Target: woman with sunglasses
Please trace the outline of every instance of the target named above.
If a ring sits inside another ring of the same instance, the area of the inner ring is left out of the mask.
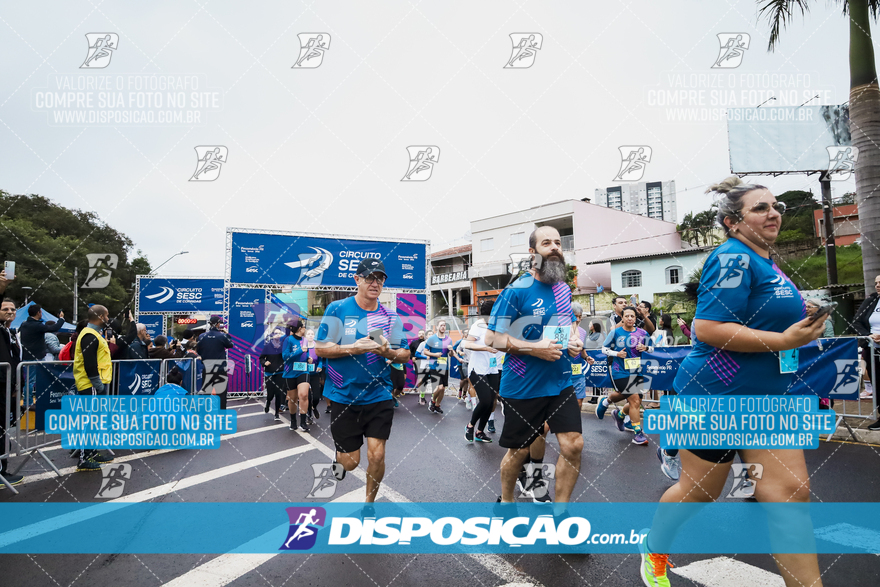
[[[778,235],[785,206],[764,186],[744,183],[734,175],[706,191],[718,194],[718,222],[729,238],[708,256],[701,275],[695,319],[696,344],[677,372],[673,387],[679,395],[784,395],[793,378],[790,366],[780,360],[779,352],[798,348],[823,335],[824,318],[813,321],[807,318],[803,300],[795,286],[770,258],[770,249]],[[665,492],[660,503],[712,502],[720,498],[735,455],[738,451],[743,462],[763,465],[763,477],[756,485],[754,497],[760,502],[808,503],[811,490],[803,450],[742,449],[689,449],[680,451],[682,470],[679,481]],[[641,545],[641,573],[644,583],[653,587],[670,585],[666,572],[668,549],[685,518],[680,510],[661,508]],[[822,585],[816,553],[787,553],[773,555],[786,585]],[[769,525],[776,531],[793,536],[813,535],[810,521],[792,516],[779,520],[768,514]]]

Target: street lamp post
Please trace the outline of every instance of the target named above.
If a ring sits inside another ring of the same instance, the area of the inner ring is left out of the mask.
[[[155,275],[159,268],[160,268],[166,264],[175,257],[179,255],[187,254],[190,252],[188,251],[181,251],[177,253],[176,253],[170,257],[168,259],[153,270],[151,271],[150,276]]]
[[[29,300],[28,301],[29,292],[33,290],[33,289],[34,288],[26,286],[21,287],[21,288],[25,293],[24,305],[26,306],[27,305]]]

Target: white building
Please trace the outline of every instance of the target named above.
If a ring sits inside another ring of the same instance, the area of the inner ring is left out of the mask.
[[[625,183],[617,186],[596,189],[594,203],[603,206],[626,212],[634,213],[651,218],[676,223],[677,219],[677,206],[674,180],[662,182],[651,182]]]
[[[428,320],[438,315],[446,316],[455,315],[463,307],[471,304],[471,283],[469,277],[469,269],[471,265],[471,251],[472,245],[468,244],[439,251],[431,254],[429,258],[431,271],[429,284],[430,296],[428,303]]]

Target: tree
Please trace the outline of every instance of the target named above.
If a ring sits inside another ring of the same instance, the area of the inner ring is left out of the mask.
[[[849,48],[850,90],[849,108],[852,145],[859,149],[859,157],[855,164],[856,187],[863,247],[863,272],[866,294],[870,292],[874,279],[880,272],[880,196],[875,192],[880,184],[880,87],[878,83],[870,27],[871,17],[876,21],[880,12],[880,0],[837,0],[842,5],[843,15],[848,15],[850,27]],[[808,12],[810,0],[758,0],[759,4],[764,3],[759,12],[768,18],[771,28],[768,50],[773,51],[780,38],[781,31],[791,19],[795,9],[800,9],[801,16]]]
[[[677,227],[682,239],[697,246],[708,246],[715,243],[717,240],[715,233],[717,226],[716,222],[717,212],[717,207],[714,203],[709,209],[695,214],[691,212],[685,215],[681,223]]]
[[[38,195],[16,196],[0,191],[0,259],[16,261],[16,276],[5,293],[20,305],[24,302],[25,294],[54,314],[63,309],[67,318],[73,320],[73,279],[74,267],[78,272],[78,282],[81,287],[89,274],[88,253],[117,254],[118,262],[107,286],[102,289],[79,289],[79,313],[83,318],[90,302],[108,307],[111,317],[122,316],[123,311],[132,301],[136,275],[150,273],[150,265],[139,249],[133,256],[134,243],[128,237],[103,222],[96,213],[68,209]]]
[[[575,265],[566,265],[566,277],[565,281],[572,291],[576,290],[578,286],[577,282],[578,270]]]
[[[812,191],[792,190],[778,195],[777,200],[785,203],[787,207],[786,213],[783,215],[778,242],[787,242],[816,238],[813,212],[821,208],[820,204],[815,200]],[[787,233],[783,239],[782,232]]]

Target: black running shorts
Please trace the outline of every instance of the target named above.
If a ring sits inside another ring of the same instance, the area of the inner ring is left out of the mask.
[[[390,375],[392,386],[394,390],[403,390],[405,386],[406,375],[405,371],[396,369],[390,366]]]
[[[543,430],[543,425],[546,421],[554,434],[569,432],[575,432],[582,434],[581,414],[573,387],[566,387],[559,395],[529,399],[501,398],[504,405],[504,423],[499,443],[500,447],[518,449],[530,446]]]
[[[440,370],[432,369],[428,372],[430,376],[435,377],[439,379],[439,385],[445,386],[449,386],[449,373],[448,369]]]
[[[626,377],[612,379],[613,386],[616,392],[620,393],[627,396],[642,393],[640,387],[643,382],[643,378],[641,375],[633,374]]]
[[[364,437],[387,440],[390,435],[394,411],[394,400],[384,400],[375,403],[358,405],[354,404],[343,404],[331,401],[331,433],[338,452],[348,453],[359,450],[364,442]]]
[[[284,378],[287,383],[287,387],[288,391],[296,390],[299,384],[304,383],[309,383],[309,373],[301,374],[294,378]]]

